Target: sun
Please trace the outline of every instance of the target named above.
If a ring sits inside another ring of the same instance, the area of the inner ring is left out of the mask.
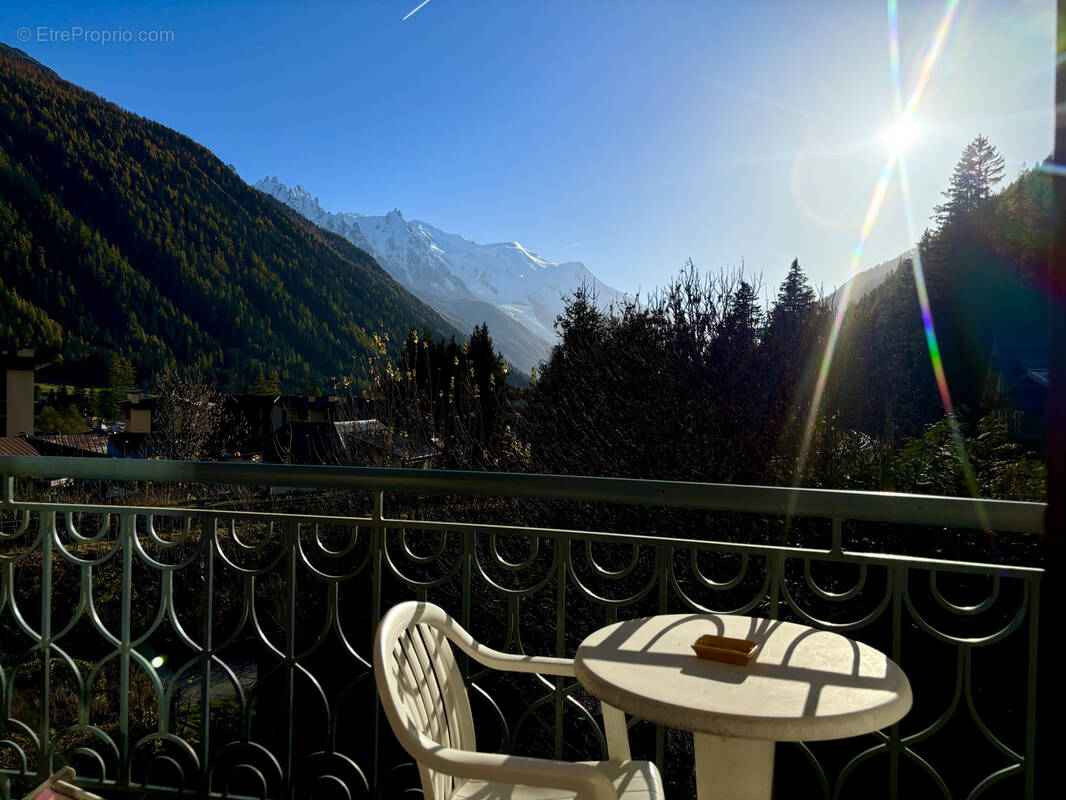
[[[922,124],[911,115],[905,115],[894,124],[882,132],[881,139],[893,156],[898,156],[911,147],[919,137],[923,130]]]

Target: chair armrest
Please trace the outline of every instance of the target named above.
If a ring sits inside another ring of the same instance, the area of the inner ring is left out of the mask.
[[[475,647],[469,650],[460,643],[459,647],[482,665],[501,671],[532,673],[571,677],[575,677],[574,664],[572,659],[537,656],[528,656],[502,652],[474,642]]]
[[[524,785],[561,789],[576,792],[582,800],[619,800],[613,784],[606,775],[590,765],[546,759],[468,751],[434,746],[426,749],[426,766],[439,772],[459,777]]]
[[[69,766],[65,766],[50,776],[43,782],[37,786],[28,794],[22,800],[33,800],[47,789],[52,788],[57,781],[67,781],[72,780],[75,776],[75,770]]]
[[[534,673],[570,677],[575,677],[573,659],[521,655],[502,652],[486,646],[477,641],[450,617],[441,612],[441,618],[432,622],[442,629],[451,641],[465,653],[484,666],[503,671]]]
[[[104,800],[100,796],[87,791],[80,788],[63,780],[57,780],[51,787],[54,791],[66,798],[70,798],[70,800]]]

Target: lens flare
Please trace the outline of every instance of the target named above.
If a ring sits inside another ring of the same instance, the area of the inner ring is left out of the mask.
[[[959,458],[967,488],[974,497],[980,496],[975,473],[969,460],[960,428],[954,410],[936,335],[932,312],[922,265],[920,248],[916,248],[912,263],[912,271],[922,318],[924,333],[938,391],[947,419],[953,444]],[[916,234],[911,202],[909,178],[905,163],[901,158],[899,168],[900,186],[903,197],[906,222],[910,239],[914,242]],[[987,535],[993,556],[998,556],[998,550],[987,515],[982,506],[977,506],[977,512],[979,525]]]
[[[881,137],[890,154],[897,157],[912,146],[917,140],[923,129],[921,123],[913,117],[904,116],[891,126],[882,132]]]
[[[848,276],[835,309],[833,322],[820,363],[798,455],[793,485],[800,485],[839,337],[850,301],[853,287],[852,278],[857,274],[868,238],[884,201],[893,173],[905,147],[892,147],[875,185],[850,263]],[[927,50],[906,104],[902,103],[902,87],[899,52],[898,0],[887,0],[890,70],[894,93],[894,107],[899,116],[898,126],[909,120],[901,132],[906,133],[911,130],[911,123],[917,124],[915,117],[935,65],[952,28],[959,2],[955,0],[949,0]],[[927,340],[942,400],[950,398],[932,323],[931,311],[926,296],[922,310],[924,324],[928,319]],[[920,305],[925,291],[923,276],[919,293]],[[954,415],[950,405],[944,405],[954,425]]]
[[[915,83],[903,112],[904,116],[914,116],[922,99],[936,61],[941,51],[953,24],[958,5],[958,0],[948,0],[944,14],[934,34],[932,43],[924,58]],[[898,3],[894,0],[889,0],[889,14],[898,17]],[[894,67],[898,74],[899,69],[898,54],[898,21],[895,26],[896,32],[896,47],[897,57]],[[899,86],[898,76],[894,83]]]

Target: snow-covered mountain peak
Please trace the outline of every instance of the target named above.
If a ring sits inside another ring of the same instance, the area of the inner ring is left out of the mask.
[[[260,191],[269,194],[318,224],[318,218],[326,213],[320,204],[318,197],[313,197],[308,190],[298,184],[290,188],[283,184],[275,177],[265,178],[255,185]]]
[[[491,330],[505,356],[524,370],[546,356],[555,337],[554,321],[564,308],[563,298],[583,284],[596,285],[598,299],[606,306],[623,295],[597,279],[581,262],[556,263],[540,257],[516,241],[482,245],[465,236],[448,233],[420,220],[407,221],[397,207],[384,216],[365,215],[353,212],[333,213],[323,210],[317,198],[301,186],[288,187],[273,176],[257,182],[254,187],[289,206],[318,225],[340,235],[374,255],[384,269],[426,303],[468,330],[492,317]]]

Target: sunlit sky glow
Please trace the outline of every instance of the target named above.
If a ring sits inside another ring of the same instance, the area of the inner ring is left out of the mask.
[[[917,239],[909,177],[906,171],[905,153],[918,139],[922,127],[915,117],[935,66],[956,20],[960,0],[946,0],[943,14],[932,35],[916,79],[905,104],[900,57],[899,20],[899,0],[887,0],[886,9],[888,40],[887,48],[893,95],[893,109],[902,116],[882,135],[889,147],[889,153],[876,183],[850,264],[849,277],[860,271],[866,243],[881,211],[893,175],[898,169],[902,203],[909,242]],[[833,321],[824,351],[821,355],[794,475],[794,483],[800,485],[833,360],[848,310],[853,287],[846,284],[836,307]],[[972,485],[972,476],[959,432],[941,357],[922,267],[921,252],[916,252],[912,262],[917,298],[921,310],[928,351],[942,405],[950,423],[957,448]]]
[[[981,132],[1006,156],[1008,177],[1051,152],[1054,6],[1052,0],[962,0],[949,15],[950,2],[899,2],[896,32],[883,2],[766,3],[434,0],[411,14],[419,0],[368,0],[348,3],[96,3],[92,11],[75,4],[8,4],[0,13],[0,40],[22,48],[67,78],[121,105],[193,136],[253,182],[267,174],[308,187],[328,209],[381,213],[393,208],[483,242],[516,239],[548,259],[583,261],[605,281],[628,292],[658,286],[689,257],[705,269],[744,264],[773,288],[794,256],[828,292],[849,274],[907,250],[926,225],[964,145]],[[174,30],[173,44],[92,44],[17,40],[19,27],[76,27]],[[905,204],[893,160],[905,159],[911,210]]]
[[[897,156],[911,147],[921,135],[922,127],[921,123],[912,116],[903,116],[882,133],[882,137],[891,156]]]

